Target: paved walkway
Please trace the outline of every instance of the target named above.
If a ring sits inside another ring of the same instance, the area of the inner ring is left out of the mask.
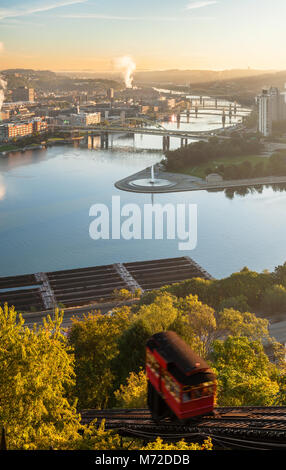
[[[155,172],[155,179],[162,179],[170,181],[170,185],[166,186],[136,186],[132,184],[137,180],[151,178],[151,166],[139,172],[129,176],[115,183],[115,187],[122,190],[139,193],[164,193],[188,191],[207,190],[221,190],[229,188],[236,188],[244,186],[259,186],[265,184],[273,184],[286,183],[286,176],[273,176],[257,178],[236,180],[227,180],[219,182],[207,183],[204,179],[189,175],[168,172],[163,170],[161,164],[158,164],[154,166]]]

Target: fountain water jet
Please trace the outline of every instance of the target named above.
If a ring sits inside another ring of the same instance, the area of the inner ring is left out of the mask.
[[[145,187],[149,189],[152,188],[157,188],[169,186],[173,186],[175,184],[170,181],[166,179],[163,179],[155,178],[154,165],[152,165],[150,170],[151,174],[151,178],[140,179],[128,182],[131,186],[136,187],[136,186],[141,188]]]

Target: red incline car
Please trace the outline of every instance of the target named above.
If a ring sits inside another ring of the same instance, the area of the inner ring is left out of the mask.
[[[215,376],[205,361],[195,353],[191,349],[175,332],[169,331],[155,334],[148,340],[146,350],[146,370],[148,381],[148,405],[154,419],[158,420],[168,416],[175,416],[180,420],[187,420],[197,416],[209,414],[213,413],[216,390],[216,380]]]

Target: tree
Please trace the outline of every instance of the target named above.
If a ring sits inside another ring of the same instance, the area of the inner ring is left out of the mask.
[[[117,450],[128,449],[129,442],[125,440],[123,441],[119,435],[115,431],[111,430],[105,430],[105,419],[98,425],[97,421],[95,420],[88,425],[84,426],[81,435],[77,439],[72,442],[66,441],[63,445],[61,449],[76,450]]]
[[[76,402],[71,400],[71,392],[74,386],[74,357],[65,337],[61,332],[62,313],[56,312],[54,321],[49,317],[44,322],[43,326],[35,327],[31,330],[25,327],[23,317],[6,304],[4,309],[0,308],[0,421],[6,432],[9,449],[47,449],[51,446],[56,448],[66,441],[76,439],[80,428],[80,420],[76,410]]]
[[[215,312],[212,308],[198,300],[197,296],[190,295],[183,299],[180,299],[179,308],[181,312],[184,325],[181,329],[181,334],[188,344],[197,351],[197,353],[204,357],[207,356],[217,327],[216,323]],[[176,325],[176,323],[172,326],[176,330]],[[186,334],[188,330],[188,338]],[[179,333],[177,326],[177,333]]]
[[[246,297],[243,295],[239,295],[241,296],[233,297],[229,297],[224,299],[220,304],[218,308],[219,312],[225,309],[226,308],[232,308],[241,312],[245,312],[249,310],[249,306],[248,306]]]
[[[112,369],[112,362],[119,352],[118,345],[118,341],[122,333],[129,325],[130,307],[124,307],[120,309],[116,309],[110,314],[101,315],[99,311],[86,315],[83,322],[74,318],[69,337],[70,344],[74,348],[75,360],[76,386],[75,393],[79,400],[79,408],[102,408],[106,406],[113,390],[115,375]]]
[[[144,370],[141,369],[138,374],[131,372],[127,380],[127,384],[125,385],[122,384],[118,390],[114,392],[117,402],[117,406],[123,408],[147,408],[147,378]]]
[[[256,341],[251,341],[245,337],[235,337],[229,336],[225,341],[219,340],[215,341],[213,345],[212,357],[214,370],[216,371],[218,380],[218,406],[242,406],[246,405],[269,406],[273,404],[279,391],[279,385],[275,376],[278,372],[273,364],[272,365],[263,350],[262,344]]]
[[[286,262],[282,265],[280,265],[276,267],[273,275],[276,284],[282,284],[285,288],[286,286]]]
[[[203,444],[193,443],[187,443],[184,439],[176,443],[164,443],[164,442],[159,436],[155,441],[148,444],[144,447],[141,448],[141,450],[212,450],[213,447],[212,442],[210,438],[204,440]]]
[[[213,446],[210,438],[205,439],[202,444],[196,443],[188,443],[184,440],[173,443],[165,442],[159,437],[154,442],[150,442],[146,445],[143,444],[141,439],[127,438],[123,438],[116,433],[116,431],[110,430],[105,430],[105,424],[104,419],[98,427],[96,420],[95,420],[87,426],[85,426],[81,437],[66,448],[68,449],[79,450],[212,450]],[[96,462],[96,456],[95,458],[95,464]]]
[[[177,299],[170,294],[166,293],[161,294],[156,296],[153,302],[149,305],[142,305],[139,310],[137,314],[137,318],[143,320],[149,327],[149,328],[153,335],[157,332],[168,330],[169,327],[176,318],[178,314],[176,303]]]
[[[267,319],[258,318],[255,314],[247,312],[242,312],[232,309],[225,309],[217,314],[217,336],[226,336],[230,335],[237,336],[244,336],[252,340],[260,341],[265,340],[270,341],[269,333],[268,329],[269,323]]]
[[[116,383],[118,388],[127,378],[131,371],[138,373],[141,368],[145,367],[145,356],[146,342],[150,336],[158,332],[169,330],[177,317],[178,313],[176,306],[176,298],[170,294],[166,293],[161,293],[155,298],[153,302],[148,305],[142,305],[133,316],[129,326],[122,334],[119,340],[119,355],[114,361],[113,369],[116,373],[118,379]]]
[[[265,313],[271,314],[284,313],[286,312],[286,288],[282,285],[278,285],[276,284],[266,290],[263,296],[262,295],[261,307]]]

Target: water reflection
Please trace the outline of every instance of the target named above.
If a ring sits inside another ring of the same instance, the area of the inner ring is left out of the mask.
[[[6,192],[6,187],[4,178],[0,173],[0,201],[4,199]]]
[[[236,196],[246,196],[250,194],[262,194],[264,189],[266,188],[270,188],[273,192],[274,193],[281,192],[285,192],[286,190],[286,183],[278,183],[276,184],[268,184],[252,186],[248,187],[249,186],[243,186],[235,188],[229,188],[224,190],[225,194],[227,198],[232,199]]]
[[[24,152],[20,151],[14,152],[7,152],[6,155],[0,155],[0,170],[1,172],[12,170],[18,167],[34,164],[40,163],[41,161],[45,160],[46,156],[46,152],[43,148],[42,150],[37,149],[37,151],[33,150],[28,150]]]

